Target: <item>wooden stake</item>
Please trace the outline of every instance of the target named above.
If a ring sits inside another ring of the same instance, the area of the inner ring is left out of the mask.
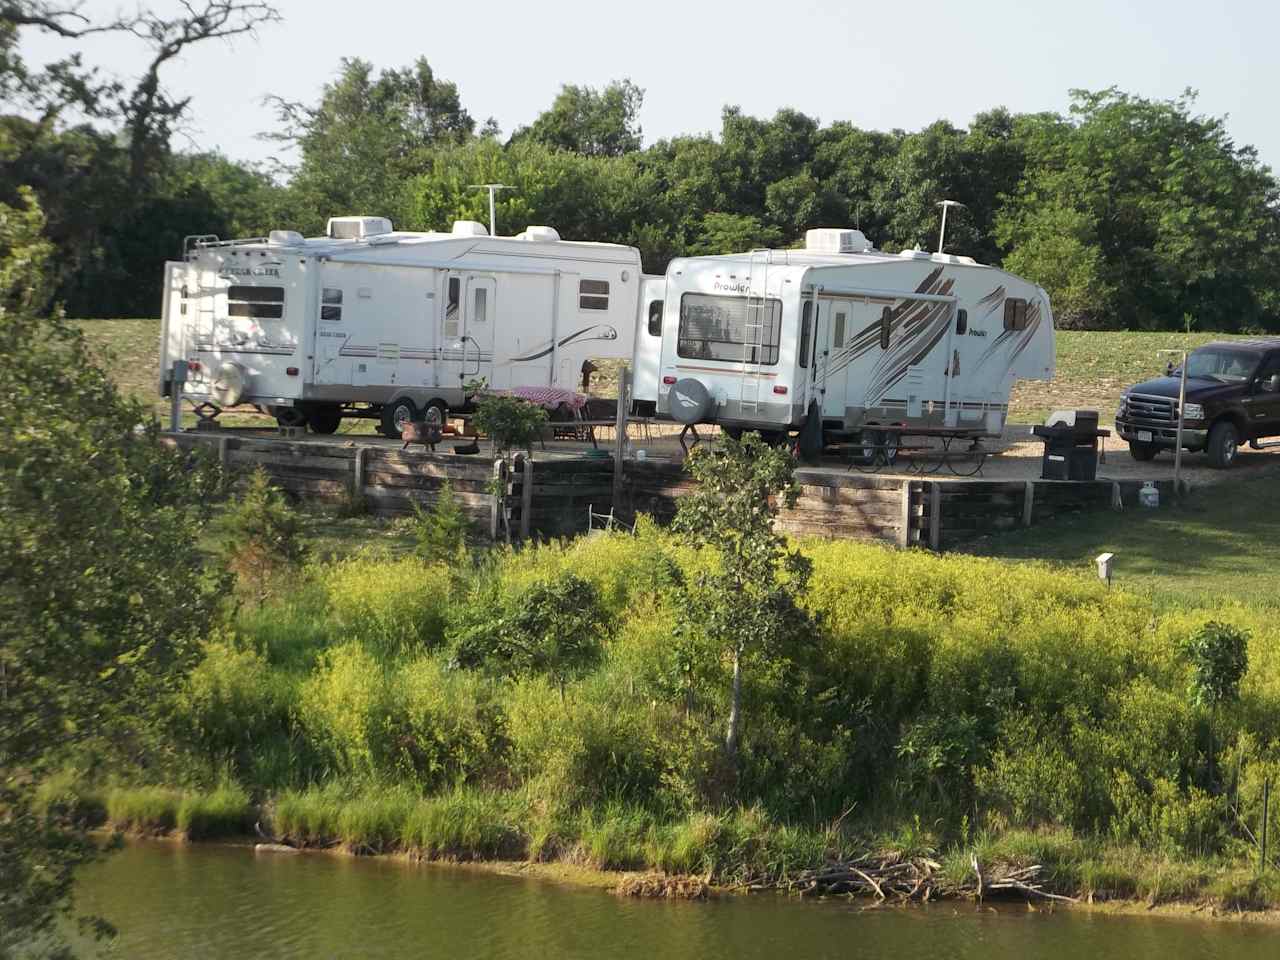
[[[626,436],[632,380],[632,374],[629,367],[624,366],[620,372],[618,403],[615,427],[616,437],[614,460],[613,493],[613,504],[615,508],[621,506],[624,477],[624,461],[627,438]]]
[[[940,484],[934,480],[930,483],[929,518],[929,548],[935,551],[940,551],[941,518],[942,506]]]

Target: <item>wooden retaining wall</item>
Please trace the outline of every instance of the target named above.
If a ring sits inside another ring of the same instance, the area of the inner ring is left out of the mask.
[[[1140,480],[1090,482],[965,480],[923,480],[882,477],[801,468],[795,473],[802,492],[795,508],[781,512],[778,525],[787,532],[798,535],[885,541],[902,546],[921,546],[941,550],[1002,531],[1037,524],[1064,513],[1120,507],[1137,509]],[[674,514],[679,497],[694,487],[680,466],[664,462],[626,461],[620,512],[625,516],[645,512],[666,523]],[[1166,501],[1173,491],[1170,481],[1156,483]]]
[[[371,511],[380,515],[405,515],[417,504],[431,506],[446,480],[477,529],[496,539],[569,536],[588,530],[588,509],[606,515],[612,507],[625,520],[644,512],[664,524],[674,517],[678,500],[695,487],[680,465],[666,461],[625,459],[621,484],[614,485],[614,460],[602,458],[517,459],[512,467],[485,457],[411,450],[353,440],[311,441],[241,436],[220,432],[171,434],[169,441],[184,449],[207,449],[235,474],[262,466],[280,487],[305,498],[337,502],[360,496]],[[871,540],[943,550],[993,533],[1039,523],[1067,512],[1138,506],[1139,480],[1087,482],[905,479],[802,468],[795,473],[802,492],[796,507],[780,513],[780,529],[795,535]],[[1157,483],[1163,500],[1172,493],[1168,480]]]
[[[212,453],[234,476],[262,466],[276,485],[297,496],[334,504],[358,497],[372,513],[386,517],[412,514],[415,503],[430,508],[447,480],[455,498],[478,530],[503,540],[511,530],[514,535],[556,537],[587,531],[589,507],[607,513],[612,502],[613,460],[590,458],[525,462],[521,456],[509,471],[489,457],[469,456],[349,441],[300,441],[209,432],[170,434],[168,440],[180,448]],[[504,492],[500,501],[494,495],[495,486]],[[525,477],[533,478],[527,497]]]

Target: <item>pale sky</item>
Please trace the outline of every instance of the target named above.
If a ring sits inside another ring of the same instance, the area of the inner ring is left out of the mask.
[[[264,28],[256,39],[205,43],[171,66],[163,79],[173,93],[193,96],[186,147],[217,148],[236,159],[262,160],[279,148],[255,139],[275,118],[260,102],[267,93],[313,103],[343,56],[370,59],[378,68],[404,66],[424,54],[438,75],[457,83],[464,104],[478,122],[493,115],[506,135],[549,106],[563,82],[598,86],[628,76],[647,92],[641,116],[645,143],[678,134],[718,131],[721,106],[738,103],[748,114],[768,117],[781,107],[794,107],[827,123],[843,119],[865,128],[915,130],[941,117],[964,126],[976,112],[1001,104],[1017,112],[1067,109],[1069,88],[1118,88],[1150,98],[1173,98],[1187,86],[1200,90],[1199,111],[1228,117],[1228,129],[1239,144],[1255,144],[1265,162],[1280,166],[1280,132],[1274,95],[1280,90],[1280,3],[1255,0],[1219,3],[1170,0],[1073,0],[1066,2],[993,0],[857,3],[832,0],[737,1],[730,4],[646,0],[628,4],[566,0],[440,4],[397,0],[277,0],[286,22]],[[103,37],[82,43],[88,61],[129,77],[143,50],[127,38]],[[67,42],[28,35],[24,53],[35,62],[71,49]],[[131,6],[131,0],[87,0],[85,11],[106,14]],[[156,8],[177,8],[170,0],[150,0]]]

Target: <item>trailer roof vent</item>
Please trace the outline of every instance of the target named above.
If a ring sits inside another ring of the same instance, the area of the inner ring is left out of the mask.
[[[487,229],[483,224],[476,221],[466,220],[458,220],[453,222],[451,233],[455,236],[484,237],[489,235]]]
[[[296,231],[286,230],[271,230],[267,239],[269,244],[275,246],[289,246],[300,245],[305,242],[302,234]]]
[[[392,232],[393,228],[390,219],[383,217],[353,216],[351,217],[336,217],[328,219],[326,231],[327,236],[333,239],[343,239],[348,240],[363,239]]]
[[[932,258],[929,252],[913,248],[903,250],[898,254],[900,258],[918,260],[928,260]]]
[[[841,254],[863,253],[871,249],[872,245],[861,231],[836,228],[819,228],[806,231],[805,240],[805,249],[812,252]]]
[[[538,242],[555,242],[561,239],[557,231],[553,227],[541,225],[530,225],[526,229],[520,236],[527,241]]]

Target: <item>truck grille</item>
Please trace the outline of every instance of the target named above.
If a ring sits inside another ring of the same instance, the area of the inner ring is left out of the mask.
[[[1173,398],[1130,393],[1122,406],[1122,413],[1129,419],[1155,423],[1174,424],[1177,419],[1177,401]]]

